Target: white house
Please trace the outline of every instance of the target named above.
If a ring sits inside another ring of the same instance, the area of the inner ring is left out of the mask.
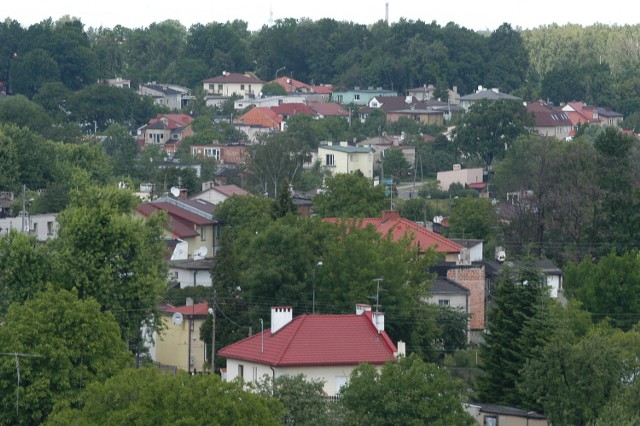
[[[347,141],[336,144],[330,142],[326,144],[321,144],[318,149],[318,157],[322,166],[333,175],[341,173],[351,173],[358,170],[367,178],[373,179],[374,149],[371,147],[359,147],[348,145]]]
[[[270,328],[226,347],[217,353],[227,359],[226,380],[231,381],[238,377],[250,382],[261,380],[265,375],[274,379],[282,375],[292,375],[303,374],[308,380],[324,380],[324,391],[329,396],[335,396],[346,383],[353,369],[363,362],[371,364],[380,369],[387,361],[396,361],[399,354],[404,354],[404,343],[399,342],[397,349],[384,330],[384,314],[380,312],[371,312],[371,305],[357,305],[355,315],[311,315],[305,314],[292,319],[292,307],[272,307]]]
[[[211,271],[214,265],[213,259],[187,259],[183,260],[174,260],[169,262],[169,278],[170,282],[181,289],[198,286],[211,287],[212,284]]]
[[[481,184],[483,183],[483,169],[479,168],[463,169],[460,164],[454,164],[452,170],[447,171],[437,172],[437,179],[440,184],[440,188],[444,191],[448,191],[452,183],[458,183],[462,185]]]
[[[214,182],[208,181],[210,182],[203,182],[202,187],[202,192],[194,195],[191,199],[204,200],[214,205],[218,205],[234,195],[243,196],[249,195],[249,192],[235,185],[215,185]]]
[[[245,98],[253,98],[258,96],[262,90],[264,82],[255,76],[249,73],[239,74],[241,73],[230,73],[225,71],[219,76],[203,80],[203,88],[206,94],[211,95],[217,95],[226,96],[239,95]]]
[[[57,214],[53,213],[31,215],[27,212],[22,212],[16,217],[0,218],[0,236],[9,233],[13,228],[19,232],[25,232],[35,237],[40,241],[45,241],[52,238],[56,238],[58,230]]]

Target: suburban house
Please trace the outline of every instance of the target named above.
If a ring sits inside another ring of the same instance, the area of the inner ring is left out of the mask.
[[[307,94],[314,93],[313,87],[307,84],[294,79],[290,77],[282,76],[271,82],[276,83],[284,89],[287,94]]]
[[[352,104],[362,106],[368,105],[371,99],[382,96],[398,96],[397,92],[390,90],[385,90],[380,87],[376,88],[370,87],[367,89],[361,89],[356,86],[353,90],[339,91],[334,91],[332,94],[332,101],[345,105]]]
[[[170,286],[182,289],[195,286],[211,287],[212,284],[211,271],[214,266],[214,259],[195,259],[185,259],[168,261]]]
[[[308,116],[314,116],[313,110],[307,105],[303,103],[284,103],[277,106],[271,107],[271,110],[280,116],[281,116],[284,121],[288,120],[288,118],[294,115],[301,114]]]
[[[239,165],[245,163],[248,155],[246,145],[240,144],[225,145],[219,144],[212,144],[208,145],[191,145],[191,153],[194,157],[203,158],[213,158],[220,164]]]
[[[329,143],[321,144],[318,148],[318,158],[322,167],[329,171],[333,175],[341,173],[351,173],[358,170],[367,178],[373,179],[373,156],[374,150],[370,147],[358,147],[350,145],[346,142],[340,142],[339,144]]]
[[[577,128],[578,125],[591,124],[606,126],[619,126],[623,119],[623,115],[619,113],[607,109],[589,105],[581,102],[570,102],[562,106],[562,111],[566,113],[574,128]]]
[[[349,116],[349,111],[345,109],[342,105],[336,103],[330,102],[310,102],[308,105],[314,114],[317,118],[332,117],[330,116],[348,118]]]
[[[165,151],[170,154],[174,153],[177,146],[184,138],[193,134],[191,123],[194,119],[190,116],[185,114],[159,114],[154,118],[149,120],[148,124],[138,129],[138,145],[142,147],[152,145],[158,145]]]
[[[428,303],[443,306],[447,306],[459,310],[467,315],[471,315],[470,306],[470,297],[471,291],[467,288],[450,279],[439,277],[434,280],[429,291],[429,296],[422,300]],[[467,327],[467,335],[469,339],[469,324]]]
[[[548,426],[549,424],[546,418],[542,415],[532,411],[528,411],[510,407],[491,404],[471,403],[473,404],[464,404],[465,411],[471,415],[476,420],[477,424],[487,426]]]
[[[45,241],[51,239],[56,238],[58,232],[57,213],[31,214],[25,211],[20,211],[16,217],[6,217],[0,216],[0,236],[5,235],[14,230],[27,233],[35,238],[39,241]]]
[[[462,96],[460,98],[460,105],[463,110],[466,111],[475,103],[484,100],[498,101],[503,100],[522,101],[522,98],[502,93],[497,88],[487,89],[479,86],[477,91],[473,94]]]
[[[289,95],[287,96],[271,96],[251,98],[245,98],[234,101],[234,109],[238,110],[242,110],[251,106],[258,107],[265,107],[269,108],[288,103],[306,103],[307,95]]]
[[[397,122],[400,118],[405,117],[417,122],[421,125],[443,126],[445,119],[445,113],[444,111],[426,107],[418,108],[420,107],[412,107],[391,111],[387,113],[387,123]]]
[[[181,109],[194,99],[188,88],[177,85],[169,84],[158,84],[153,82],[140,85],[138,91],[140,95],[154,97],[154,104],[162,105],[174,110],[179,110]]]
[[[249,98],[258,97],[262,90],[264,82],[251,73],[231,73],[223,71],[222,75],[202,80],[204,92],[211,95],[218,95],[227,96],[238,95],[244,98]]]
[[[218,355],[227,359],[227,367],[226,380],[231,381],[239,377],[248,382],[255,382],[266,376],[274,379],[282,375],[295,375],[302,374],[309,380],[324,380],[324,392],[329,396],[338,395],[342,386],[346,384],[351,372],[361,363],[368,363],[379,369],[388,361],[396,361],[398,356],[404,353],[404,343],[399,342],[397,348],[384,330],[384,312],[372,312],[370,305],[356,305],[356,314],[338,315],[314,315],[304,314],[293,319],[292,307],[271,307],[270,328],[219,350]]]
[[[542,102],[534,102],[527,105],[527,111],[533,114],[534,118],[534,131],[539,135],[543,137],[551,137],[560,140],[568,140],[574,134],[573,129],[573,124],[566,113],[561,109]]]
[[[409,165],[413,166],[415,164],[416,150],[415,145],[404,144],[404,136],[388,135],[384,132],[382,135],[375,137],[366,139],[356,143],[357,146],[374,148],[374,156],[373,160],[375,165],[379,165],[387,150],[393,148],[401,150],[405,159]]]
[[[546,259],[534,260],[531,266],[537,269],[541,273],[549,288],[550,297],[563,299],[563,272],[550,261]],[[519,260],[512,260],[506,261],[502,258],[485,262],[486,268],[486,288],[491,291],[495,289],[502,273],[504,268],[508,267],[512,273],[517,272],[526,263]]]
[[[170,367],[184,371],[197,372],[208,369],[208,360],[206,354],[207,344],[200,339],[200,328],[208,316],[208,304],[205,302],[194,304],[193,300],[189,298],[185,306],[178,307],[171,305],[160,306],[161,317],[163,328],[161,334],[153,333],[153,343],[147,341],[146,345],[149,349],[149,353],[153,361],[164,367]]]
[[[106,80],[107,84],[110,86],[120,88],[131,88],[131,80],[124,79],[120,77],[118,77],[114,79],[110,79]]]
[[[215,185],[214,182],[208,181],[210,182],[203,182],[202,187],[202,192],[194,195],[190,198],[200,200],[204,200],[214,205],[218,205],[233,196],[244,196],[249,195],[249,192],[235,185]]]
[[[413,88],[408,90],[408,95],[415,97],[419,101],[438,100],[434,98],[434,93],[436,89],[434,85],[431,84],[427,85],[426,84],[421,87]],[[457,86],[453,86],[453,88],[448,90],[448,99],[439,99],[442,101],[449,104],[454,105],[458,105],[460,102],[460,96],[457,90]]]
[[[167,237],[171,240],[178,239],[187,243],[187,258],[193,259],[202,258],[212,258],[218,247],[218,231],[217,222],[211,213],[207,213],[204,209],[209,210],[211,204],[201,200],[181,200],[170,198],[159,198],[151,202],[142,203],[135,209],[143,216],[148,217],[155,213],[165,212],[169,219],[169,226],[166,231]],[[197,207],[202,204],[202,208]]]
[[[401,217],[397,211],[384,211],[380,218],[347,219],[346,223],[365,228],[371,225],[383,236],[390,235],[394,241],[399,241],[406,237],[410,238],[413,246],[418,248],[420,255],[424,254],[427,250],[432,249],[439,253],[443,254],[445,262],[458,262],[460,254],[464,247],[412,221]],[[324,221],[334,223],[341,223],[346,219],[332,218],[325,218]]]
[[[483,189],[485,185],[484,180],[484,170],[480,168],[463,169],[460,164],[454,164],[452,170],[447,171],[437,172],[437,179],[440,185],[441,190],[448,191],[452,183],[456,183],[460,184],[464,187],[474,185],[475,189],[481,185]]]
[[[283,118],[277,113],[270,108],[266,107],[254,107],[236,119],[235,123],[243,125],[254,126],[267,130],[282,130]]]
[[[598,107],[595,110],[597,117],[600,121],[601,125],[608,126],[619,126],[622,121],[624,117],[623,114],[607,109]]]

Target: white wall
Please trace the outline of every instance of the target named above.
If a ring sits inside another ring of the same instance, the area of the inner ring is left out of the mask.
[[[45,241],[52,238],[56,238],[58,231],[57,214],[51,213],[47,214],[43,214],[27,215],[24,219],[25,228],[29,228],[29,233],[34,236],[40,241]],[[7,234],[13,229],[20,231],[22,230],[23,222],[23,217],[13,217],[11,218],[4,218],[0,219],[0,236]]]

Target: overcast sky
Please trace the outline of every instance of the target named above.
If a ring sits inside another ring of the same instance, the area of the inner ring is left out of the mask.
[[[176,19],[188,28],[195,23],[225,22],[237,19],[248,22],[249,30],[258,30],[272,19],[295,18],[309,18],[315,21],[322,18],[332,18],[339,21],[350,21],[363,24],[371,24],[385,18],[385,5],[388,4],[388,15],[390,23],[397,22],[401,17],[410,20],[435,21],[442,26],[449,22],[454,22],[461,26],[476,30],[494,30],[506,21],[514,27],[533,28],[541,25],[574,23],[586,26],[596,23],[611,25],[635,24],[640,22],[639,14],[629,13],[631,3],[625,0],[610,0],[605,2],[589,0],[578,2],[551,0],[525,1],[513,0],[467,0],[445,1],[395,0],[344,1],[328,0],[315,1],[295,0],[265,1],[250,0],[238,1],[215,1],[187,0],[179,1],[157,0],[112,0],[103,2],[71,0],[5,0],[0,10],[1,19],[11,18],[26,27],[51,17],[54,21],[65,15],[77,16],[88,27],[113,27],[119,24],[128,28],[138,28],[169,19]]]

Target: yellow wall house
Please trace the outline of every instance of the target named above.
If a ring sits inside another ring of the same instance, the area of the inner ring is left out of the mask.
[[[209,315],[207,302],[195,304],[188,298],[187,305],[180,307],[165,305],[161,307],[164,330],[158,335],[154,335],[155,345],[149,349],[153,360],[162,365],[173,367],[184,371],[199,372],[209,369],[207,364],[206,349],[207,344],[200,339],[200,328]]]
[[[351,173],[359,169],[365,177],[371,179],[373,178],[373,162],[374,150],[370,147],[359,147],[348,145],[346,141],[336,144],[330,143],[320,145],[318,149],[318,157],[323,167],[333,175],[340,173]]]

